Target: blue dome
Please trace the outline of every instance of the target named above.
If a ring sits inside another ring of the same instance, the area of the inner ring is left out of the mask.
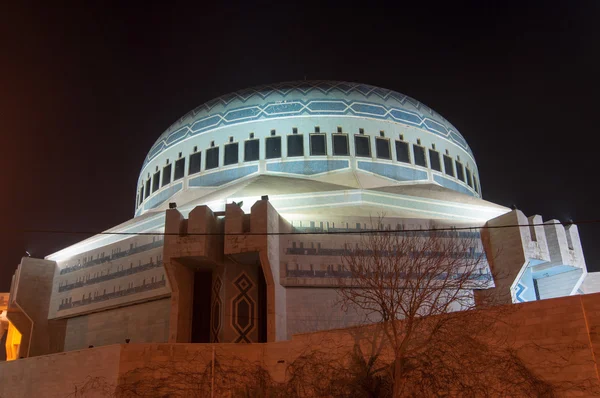
[[[411,184],[432,184],[475,197],[481,196],[475,159],[466,141],[454,126],[432,109],[408,96],[386,89],[357,83],[326,81],[299,81],[260,86],[221,96],[190,111],[174,123],[159,137],[145,158],[138,182],[135,214],[140,215],[151,210],[161,210],[169,200],[182,204],[207,200],[212,192],[233,187],[237,183],[262,175],[280,178],[295,178],[336,184],[340,187],[364,189]]]
[[[147,155],[144,165],[166,149],[187,138],[215,128],[257,120],[306,115],[324,116],[331,115],[344,115],[364,117],[394,121],[425,129],[448,139],[460,146],[473,157],[471,150],[466,141],[456,128],[438,113],[424,104],[408,96],[391,90],[364,84],[334,81],[296,81],[265,85],[249,88],[215,98],[197,107],[183,116],[169,127],[157,140]]]

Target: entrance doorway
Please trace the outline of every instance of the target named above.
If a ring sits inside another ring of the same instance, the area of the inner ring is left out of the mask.
[[[210,341],[211,298],[212,271],[208,270],[197,270],[194,274],[194,287],[191,342],[194,343],[209,343]]]

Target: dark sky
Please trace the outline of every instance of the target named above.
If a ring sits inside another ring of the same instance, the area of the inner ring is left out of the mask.
[[[147,150],[169,125],[192,108],[219,95],[258,84],[305,79],[327,79],[360,82],[392,89],[416,98],[435,109],[456,126],[471,145],[479,167],[484,199],[507,206],[514,204],[528,215],[539,214],[545,219],[583,220],[600,218],[595,194],[598,177],[597,125],[600,54],[600,3],[596,1],[497,2],[476,1],[443,7],[430,2],[409,6],[398,1],[370,9],[353,9],[331,5],[313,9],[301,3],[284,6],[275,3],[211,8],[198,1],[195,7],[129,2],[89,6],[90,2],[50,9],[47,4],[3,5],[0,27],[0,132],[4,149],[0,165],[2,171],[0,291],[8,291],[12,274],[25,250],[40,258],[87,236],[22,233],[22,229],[84,230],[101,231],[132,218],[137,177]],[[600,270],[600,251],[595,244],[600,236],[600,224],[580,227],[589,270]]]

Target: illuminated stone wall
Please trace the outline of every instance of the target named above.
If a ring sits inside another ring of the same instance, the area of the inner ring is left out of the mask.
[[[167,295],[170,293],[162,264],[162,252],[163,240],[161,235],[155,236],[134,236],[90,251],[78,253],[70,258],[58,261],[58,266],[54,279],[49,318],[59,318],[92,312],[129,303]]]
[[[124,344],[127,338],[133,343],[154,343],[167,342],[168,336],[168,325],[170,305],[170,299],[161,299],[144,303],[126,306],[99,312],[74,317],[67,320],[64,351],[69,351],[87,348],[91,345],[100,346],[115,344]]]
[[[126,344],[79,350],[66,353],[23,359],[16,361],[0,363],[0,378],[11,382],[0,384],[0,397],[64,397],[85,385],[86,381],[92,380],[97,383],[87,396],[93,396],[127,381],[125,377],[130,371],[138,369],[137,379],[157,377],[152,367],[166,366],[176,370],[180,367],[189,373],[192,360],[199,373],[211,362],[213,352],[217,359],[234,358],[248,364],[259,364],[267,370],[275,381],[284,381],[289,374],[285,369],[299,356],[312,351],[321,351],[335,355],[344,354],[353,349],[357,335],[355,329],[338,329],[333,331],[295,335],[291,341],[262,344]],[[497,332],[510,337],[510,345],[529,368],[548,381],[561,387],[565,396],[591,396],[592,388],[600,388],[597,365],[594,359],[600,351],[600,340],[594,331],[600,326],[600,294],[566,297],[516,305],[512,311],[504,311]],[[369,336],[368,329],[363,329],[364,336]]]

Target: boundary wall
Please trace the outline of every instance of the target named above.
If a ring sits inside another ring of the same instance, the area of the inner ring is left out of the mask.
[[[368,326],[361,328],[339,329],[322,332],[294,335],[291,341],[249,344],[206,344],[162,343],[113,345],[35,357],[0,363],[0,397],[64,397],[73,393],[91,379],[99,380],[105,385],[115,386],[123,381],[133,370],[148,369],[146,373],[138,373],[138,377],[155,377],[156,372],[150,369],[157,364],[175,368],[189,366],[191,358],[210,360],[213,354],[217,357],[231,356],[248,363],[257,363],[267,370],[275,381],[285,381],[287,365],[309,350],[318,350],[329,353],[335,350],[350,351],[356,342],[356,330],[372,327]],[[596,359],[600,352],[600,294],[591,294],[552,299],[513,305],[501,321],[498,329],[510,337],[510,344],[529,367],[543,378],[553,383],[577,382],[586,381],[598,387],[600,383]],[[104,396],[99,388],[83,396],[89,397]],[[561,362],[561,366],[549,367],[544,365]],[[582,395],[580,390],[571,394],[567,391],[565,395]],[[533,353],[530,348],[535,346],[541,349]]]

